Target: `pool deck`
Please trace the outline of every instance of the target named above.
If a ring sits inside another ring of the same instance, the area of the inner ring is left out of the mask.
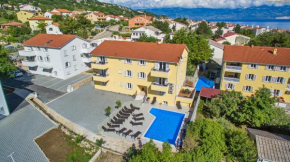
[[[152,107],[175,112],[184,113],[186,119],[188,115],[190,108],[188,107],[183,106],[182,109],[176,109],[178,108],[174,106],[158,105],[159,104],[152,105],[148,103],[141,103],[139,100],[139,103],[135,101],[136,102],[132,102],[133,106],[140,107],[140,110],[136,110],[135,109],[134,114],[143,113],[143,118],[144,116],[145,120],[139,122],[143,122],[143,125],[133,126],[129,123],[132,119],[132,115],[119,127],[121,128],[116,128],[116,130],[122,129],[123,127],[127,128],[127,130],[131,129],[133,131],[130,135],[126,137],[115,133],[116,132],[104,132],[104,131],[100,129],[100,133],[106,136],[108,136],[128,141],[131,141],[136,142],[138,138],[134,139],[129,136],[139,131],[143,133],[138,137],[142,137],[141,139],[142,143],[145,143],[151,140],[143,136],[146,133],[150,126],[153,122],[155,118],[155,116],[154,116],[150,113],[149,112]],[[110,119],[106,119],[103,123],[99,125],[99,129],[103,125],[107,127],[107,121]],[[161,142],[154,140],[154,141],[158,147],[162,147],[162,142]],[[113,114],[109,117],[111,118],[116,114]],[[181,128],[185,127],[186,126],[182,124]],[[128,105],[122,105],[124,106],[131,107]]]

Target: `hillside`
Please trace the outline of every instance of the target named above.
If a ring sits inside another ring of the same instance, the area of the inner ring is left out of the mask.
[[[200,8],[159,8],[145,9],[146,11],[154,13],[160,15],[166,15],[173,18],[180,17],[186,17],[193,20],[199,20],[203,19],[210,20],[267,20],[276,19],[277,17],[281,17],[290,16],[290,6],[282,6],[278,7],[270,6],[261,6],[259,7],[242,8],[232,9],[228,9],[222,8],[222,9]]]
[[[96,0],[36,0],[9,0],[9,4],[32,4],[32,5],[40,7],[43,11],[50,10],[54,8],[62,8],[70,10],[83,10],[98,11],[102,12],[106,14],[121,15],[123,15],[127,17],[131,17],[135,15],[139,15],[142,14],[138,12],[127,7],[120,6],[118,5],[100,2]],[[144,12],[148,15],[154,16],[156,15],[149,12]],[[1,3],[8,3],[8,0],[1,0]]]

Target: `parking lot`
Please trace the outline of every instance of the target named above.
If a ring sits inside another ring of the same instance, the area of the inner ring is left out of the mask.
[[[84,74],[80,74],[65,80],[60,79],[48,76],[38,75],[26,73],[25,72],[24,76],[17,78],[14,79],[19,81],[31,83],[36,85],[41,86],[58,91],[65,92],[67,92],[67,86],[73,84],[89,77],[90,77],[90,75]]]

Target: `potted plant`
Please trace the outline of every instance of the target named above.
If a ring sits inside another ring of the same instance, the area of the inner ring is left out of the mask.
[[[190,92],[190,90],[189,89],[185,89],[184,92],[184,93],[189,94]]]
[[[146,97],[148,98],[145,100],[149,101],[150,99],[150,97]]]
[[[109,116],[111,112],[111,107],[109,105],[105,110],[106,115]]]
[[[118,100],[117,99],[116,104],[118,108],[122,106],[122,104],[120,100]]]

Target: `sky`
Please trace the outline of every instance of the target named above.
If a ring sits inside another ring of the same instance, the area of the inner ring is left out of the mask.
[[[137,9],[148,8],[156,8],[175,7],[196,8],[240,8],[257,6],[266,5],[271,5],[278,6],[289,5],[290,3],[282,3],[276,2],[274,3],[267,0],[98,0],[100,1],[110,3],[117,4],[128,7]],[[290,0],[283,0],[286,1],[290,2]]]

